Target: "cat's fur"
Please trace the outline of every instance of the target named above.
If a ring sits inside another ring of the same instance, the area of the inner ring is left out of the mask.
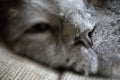
[[[62,67],[71,68],[78,72],[82,71],[83,70],[87,73],[85,74],[94,73],[99,73],[98,70],[98,66],[99,64],[97,55],[92,48],[87,48],[83,45],[78,43],[74,45],[74,39],[77,35],[82,33],[88,29],[92,31],[96,23],[96,21],[94,18],[95,12],[94,5],[97,5],[98,2],[96,2],[93,0],[22,0],[18,2],[17,1],[13,2],[9,2],[7,3],[9,7],[6,9],[8,14],[4,16],[7,17],[7,25],[1,27],[1,35],[4,40],[10,45],[12,46],[12,50],[19,54],[25,55],[39,62],[56,68],[58,67]],[[32,33],[26,32],[32,26],[37,23],[41,23],[42,22],[46,23],[52,26],[51,29],[43,32],[36,33]]]

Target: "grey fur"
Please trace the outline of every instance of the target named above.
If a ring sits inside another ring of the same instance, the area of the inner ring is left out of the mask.
[[[117,35],[113,37],[115,38],[111,38],[111,33],[110,33],[113,26],[109,24],[111,23],[111,22],[115,24],[116,29],[119,28],[119,18],[120,20],[119,12],[119,8],[111,4],[110,0],[106,0],[105,6],[103,6],[98,4],[98,0],[89,0],[89,2],[86,0],[23,0],[20,5],[14,6],[9,7],[8,12],[8,25],[6,29],[3,30],[5,30],[6,40],[13,45],[13,50],[17,53],[24,55],[26,55],[36,60],[41,63],[47,64],[51,67],[60,67],[60,66],[68,68],[72,68],[76,71],[78,71],[85,70],[86,74],[93,73],[98,73],[110,76],[110,73],[112,73],[111,66],[113,69],[113,64],[109,64],[109,61],[114,63],[114,55],[113,53],[119,54],[120,53],[118,50],[119,46],[118,45],[117,48],[111,48],[117,50],[115,53],[115,51],[111,52],[111,50],[107,50],[111,45],[112,41],[120,35],[118,31]],[[90,28],[91,32],[96,24],[95,32],[94,30],[92,37],[93,43],[93,48],[89,48],[83,47],[85,46],[81,44],[73,45],[75,36],[82,33],[86,30]],[[50,31],[42,32],[34,34],[29,33],[25,33],[25,31],[38,22],[45,22],[49,24],[55,26],[52,28],[56,29],[52,32]],[[112,43],[115,44],[113,47],[117,45],[116,41]],[[111,12],[109,11],[114,8],[115,11]],[[118,11],[118,14],[117,14],[113,12]],[[115,0],[116,2],[120,2],[120,1]],[[105,44],[109,44],[109,47],[106,45]],[[109,8],[112,8],[112,9],[109,10]],[[120,4],[114,3],[118,5]],[[99,5],[99,7],[95,6]],[[104,31],[105,33],[102,32]]]

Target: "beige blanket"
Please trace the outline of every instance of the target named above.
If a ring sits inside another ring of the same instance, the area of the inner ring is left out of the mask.
[[[108,80],[108,79],[88,78],[82,77],[70,72],[67,72],[67,71],[62,74],[60,74],[60,73],[56,71],[45,67],[34,62],[30,60],[19,56],[14,54],[10,51],[5,48],[7,47],[4,47],[1,43],[0,48],[0,80]]]

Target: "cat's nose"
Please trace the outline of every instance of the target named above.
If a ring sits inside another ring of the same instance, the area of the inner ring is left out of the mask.
[[[91,40],[90,35],[91,31],[88,29],[86,30],[82,33],[76,36],[74,40],[75,44],[81,43],[82,44],[86,47],[88,48],[92,46],[93,45]]]

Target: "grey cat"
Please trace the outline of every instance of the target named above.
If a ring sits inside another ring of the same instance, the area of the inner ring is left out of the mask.
[[[93,30],[95,26],[99,20],[97,16],[96,15],[96,11],[95,7],[99,7],[103,6],[103,0],[99,1],[100,0],[21,0],[10,3],[12,1],[10,0],[7,2],[3,1],[3,3],[9,4],[6,13],[7,17],[6,26],[0,28],[1,30],[1,35],[3,39],[6,43],[12,47],[12,50],[17,53],[23,55],[25,55],[41,63],[48,65],[53,68],[63,67],[67,68],[71,68],[76,71],[79,72],[83,70],[84,70],[86,75],[90,73],[94,74],[98,73],[103,74],[109,76],[111,72],[107,72],[112,68],[104,68],[108,71],[105,72],[99,71],[101,68],[100,64],[104,63],[107,67],[109,65],[105,63],[104,62],[104,58],[98,55],[94,48],[92,47],[92,43],[94,44],[91,39],[89,35]]]

